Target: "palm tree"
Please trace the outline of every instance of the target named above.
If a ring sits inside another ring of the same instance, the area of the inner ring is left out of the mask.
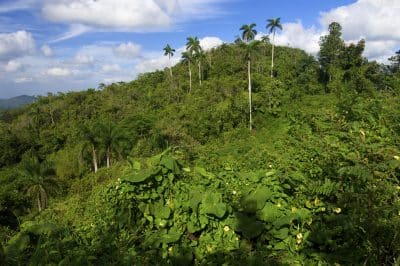
[[[201,87],[201,61],[203,56],[204,58],[204,54],[202,49],[200,45],[200,41],[199,41],[198,37],[188,37],[187,40],[186,47],[187,51],[191,51],[190,52],[196,60],[198,65],[199,73],[198,72],[199,78],[199,82]]]
[[[170,74],[172,79],[173,74],[172,76],[172,72],[171,57],[174,55],[175,49],[173,49],[168,43],[164,49],[163,48],[164,52],[164,56],[168,56],[170,65],[169,70],[170,68]]]
[[[248,69],[248,89],[249,97],[248,95],[249,101],[249,127],[251,131],[252,129],[252,100],[251,73],[251,51],[255,48],[258,43],[258,42],[253,41],[257,33],[257,32],[254,28],[257,24],[253,23],[249,25],[243,25],[240,29],[242,32],[243,45],[246,47],[246,57]]]
[[[37,158],[30,158],[22,162],[23,172],[26,176],[28,178],[27,195],[35,201],[39,212],[46,208],[48,204],[48,197],[51,192],[56,192],[59,187],[57,181],[52,177],[55,175],[54,170],[49,163],[45,162],[40,163]]]
[[[187,39],[186,48],[188,51],[192,51],[192,53],[196,53],[200,48],[200,42],[198,38],[199,37],[188,37]]]
[[[98,124],[99,135],[99,139],[100,143],[105,150],[106,154],[106,164],[108,169],[111,165],[111,158],[113,151],[114,151],[118,150],[119,146],[126,138],[125,133],[125,129],[121,127],[119,127],[109,119],[107,122],[101,123]]]
[[[191,65],[191,61],[193,57],[192,53],[190,51],[186,51],[182,53],[182,61],[184,62],[188,62],[189,76],[189,93],[191,92],[192,84],[192,80]]]
[[[200,47],[198,51],[197,51],[195,55],[195,59],[197,60],[198,66],[198,73],[200,87],[202,84],[202,70],[201,65],[202,61],[205,57],[205,54],[201,47]]]
[[[257,24],[253,23],[249,25],[244,24],[240,29],[242,32],[242,40],[247,43],[248,43],[253,40],[254,40],[255,36],[256,36],[257,32],[254,28],[256,25]]]
[[[277,19],[268,19],[267,22],[268,24],[266,25],[267,31],[269,28],[270,33],[274,34],[273,35],[272,44],[272,51],[271,68],[271,77],[273,77],[274,58],[274,50],[275,34],[277,29],[278,29],[282,30],[282,26],[280,22],[280,18],[275,18]]]
[[[84,147],[85,149],[88,145],[89,146],[92,154],[92,159],[93,171],[96,173],[98,170],[98,162],[97,151],[98,147],[100,144],[99,135],[100,133],[98,125],[94,124],[86,124],[81,127],[81,133],[84,141],[85,141]]]
[[[262,43],[264,47],[264,52],[266,56],[266,49],[268,44],[270,44],[270,40],[268,35],[265,35],[261,37],[261,43]]]

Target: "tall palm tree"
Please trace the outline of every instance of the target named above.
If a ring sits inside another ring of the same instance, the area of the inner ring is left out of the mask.
[[[196,61],[197,59],[198,69],[198,73],[200,87],[202,84],[202,64],[201,64],[205,57],[205,54],[202,48],[199,45],[199,48],[196,53],[195,56]]]
[[[30,158],[22,162],[23,172],[28,179],[27,186],[27,195],[35,201],[37,206],[38,211],[40,212],[47,207],[49,194],[53,192],[56,192],[59,187],[57,181],[52,177],[55,175],[54,170],[49,163],[45,162],[40,163],[37,158]]]
[[[200,42],[198,38],[199,37],[188,37],[187,39],[186,48],[188,51],[192,51],[192,53],[196,53],[200,48]]]
[[[248,25],[247,24],[241,25],[243,26],[239,29],[242,31],[242,40],[247,43],[248,43],[253,40],[254,40],[255,36],[256,36],[257,32],[254,28],[257,26],[255,25],[257,24],[253,23]]]
[[[100,132],[98,125],[94,124],[86,124],[81,127],[81,131],[82,137],[85,143],[84,144],[84,148],[87,148],[89,145],[92,155],[92,160],[93,170],[95,174],[98,170],[98,157],[97,155],[98,151],[98,147],[100,144],[99,136]]]
[[[268,44],[270,44],[270,40],[268,35],[265,35],[261,37],[261,43],[262,43],[264,47],[264,50],[265,56],[267,51],[266,50]]]
[[[101,145],[104,149],[106,154],[106,164],[108,169],[111,165],[111,159],[113,151],[117,152],[119,147],[121,143],[127,139],[125,134],[126,130],[126,129],[113,123],[109,118],[108,121],[101,123],[98,124],[99,136],[99,140]]]
[[[188,37],[187,40],[186,47],[187,51],[190,51],[193,56],[193,57],[197,62],[199,71],[198,76],[199,74],[199,82],[201,86],[201,63],[202,57],[204,57],[203,51],[200,45],[200,41],[199,41],[198,37]]]
[[[246,48],[246,57],[248,69],[248,82],[249,114],[249,127],[251,131],[252,129],[252,97],[251,76],[251,51],[255,48],[258,43],[258,42],[253,41],[257,33],[257,32],[254,28],[257,24],[253,23],[249,25],[243,25],[240,29],[242,32],[242,36],[243,44]]]
[[[172,71],[171,58],[174,55],[175,49],[173,49],[168,43],[164,49],[163,48],[164,52],[164,56],[168,56],[169,60],[170,68],[169,66],[171,78],[173,77]]]
[[[182,52],[182,61],[188,63],[189,75],[189,93],[191,92],[192,84],[192,76],[191,67],[191,63],[193,56],[191,52],[189,51],[184,51],[186,52]]]
[[[271,77],[273,77],[274,58],[274,50],[275,34],[277,29],[283,30],[281,23],[280,22],[280,18],[275,18],[277,19],[268,19],[267,22],[268,24],[266,25],[267,31],[269,28],[270,33],[274,34],[273,35],[272,44],[272,50],[271,67]]]

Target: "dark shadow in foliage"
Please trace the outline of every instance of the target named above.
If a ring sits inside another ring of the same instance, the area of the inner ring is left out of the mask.
[[[0,211],[0,226],[5,226],[10,228],[14,230],[18,229],[18,227],[19,223],[18,218],[11,210],[6,209]]]

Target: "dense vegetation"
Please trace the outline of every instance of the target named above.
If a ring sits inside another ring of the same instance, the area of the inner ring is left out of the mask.
[[[340,24],[331,23],[328,35],[321,38],[321,49],[317,59],[298,49],[272,45],[267,38],[257,42],[251,38],[255,25],[243,25],[244,38],[205,52],[199,49],[197,37],[188,37],[188,48],[183,61],[170,69],[144,74],[130,83],[117,83],[80,92],[49,94],[29,106],[2,114],[0,125],[0,264],[5,265],[106,265],[183,265],[187,264],[214,265],[332,265],[398,265],[400,261],[400,54],[393,55],[388,66],[370,62],[362,56],[365,41],[347,45],[342,41]],[[172,57],[175,50],[168,45],[164,53]]]

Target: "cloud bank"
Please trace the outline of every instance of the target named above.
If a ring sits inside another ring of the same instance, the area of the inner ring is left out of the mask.
[[[400,1],[396,0],[359,0],[352,4],[338,7],[327,12],[321,13],[319,19],[319,25],[309,28],[305,28],[300,20],[294,23],[283,23],[283,31],[277,34],[276,39],[277,44],[282,45],[289,45],[294,47],[303,49],[309,53],[316,55],[319,50],[319,41],[321,36],[327,34],[326,30],[331,22],[336,22],[340,23],[343,29],[343,38],[348,42],[356,42],[362,38],[366,39],[366,47],[364,55],[371,60],[377,60],[380,62],[385,62],[387,58],[394,54],[394,51],[400,47],[400,15]]]

